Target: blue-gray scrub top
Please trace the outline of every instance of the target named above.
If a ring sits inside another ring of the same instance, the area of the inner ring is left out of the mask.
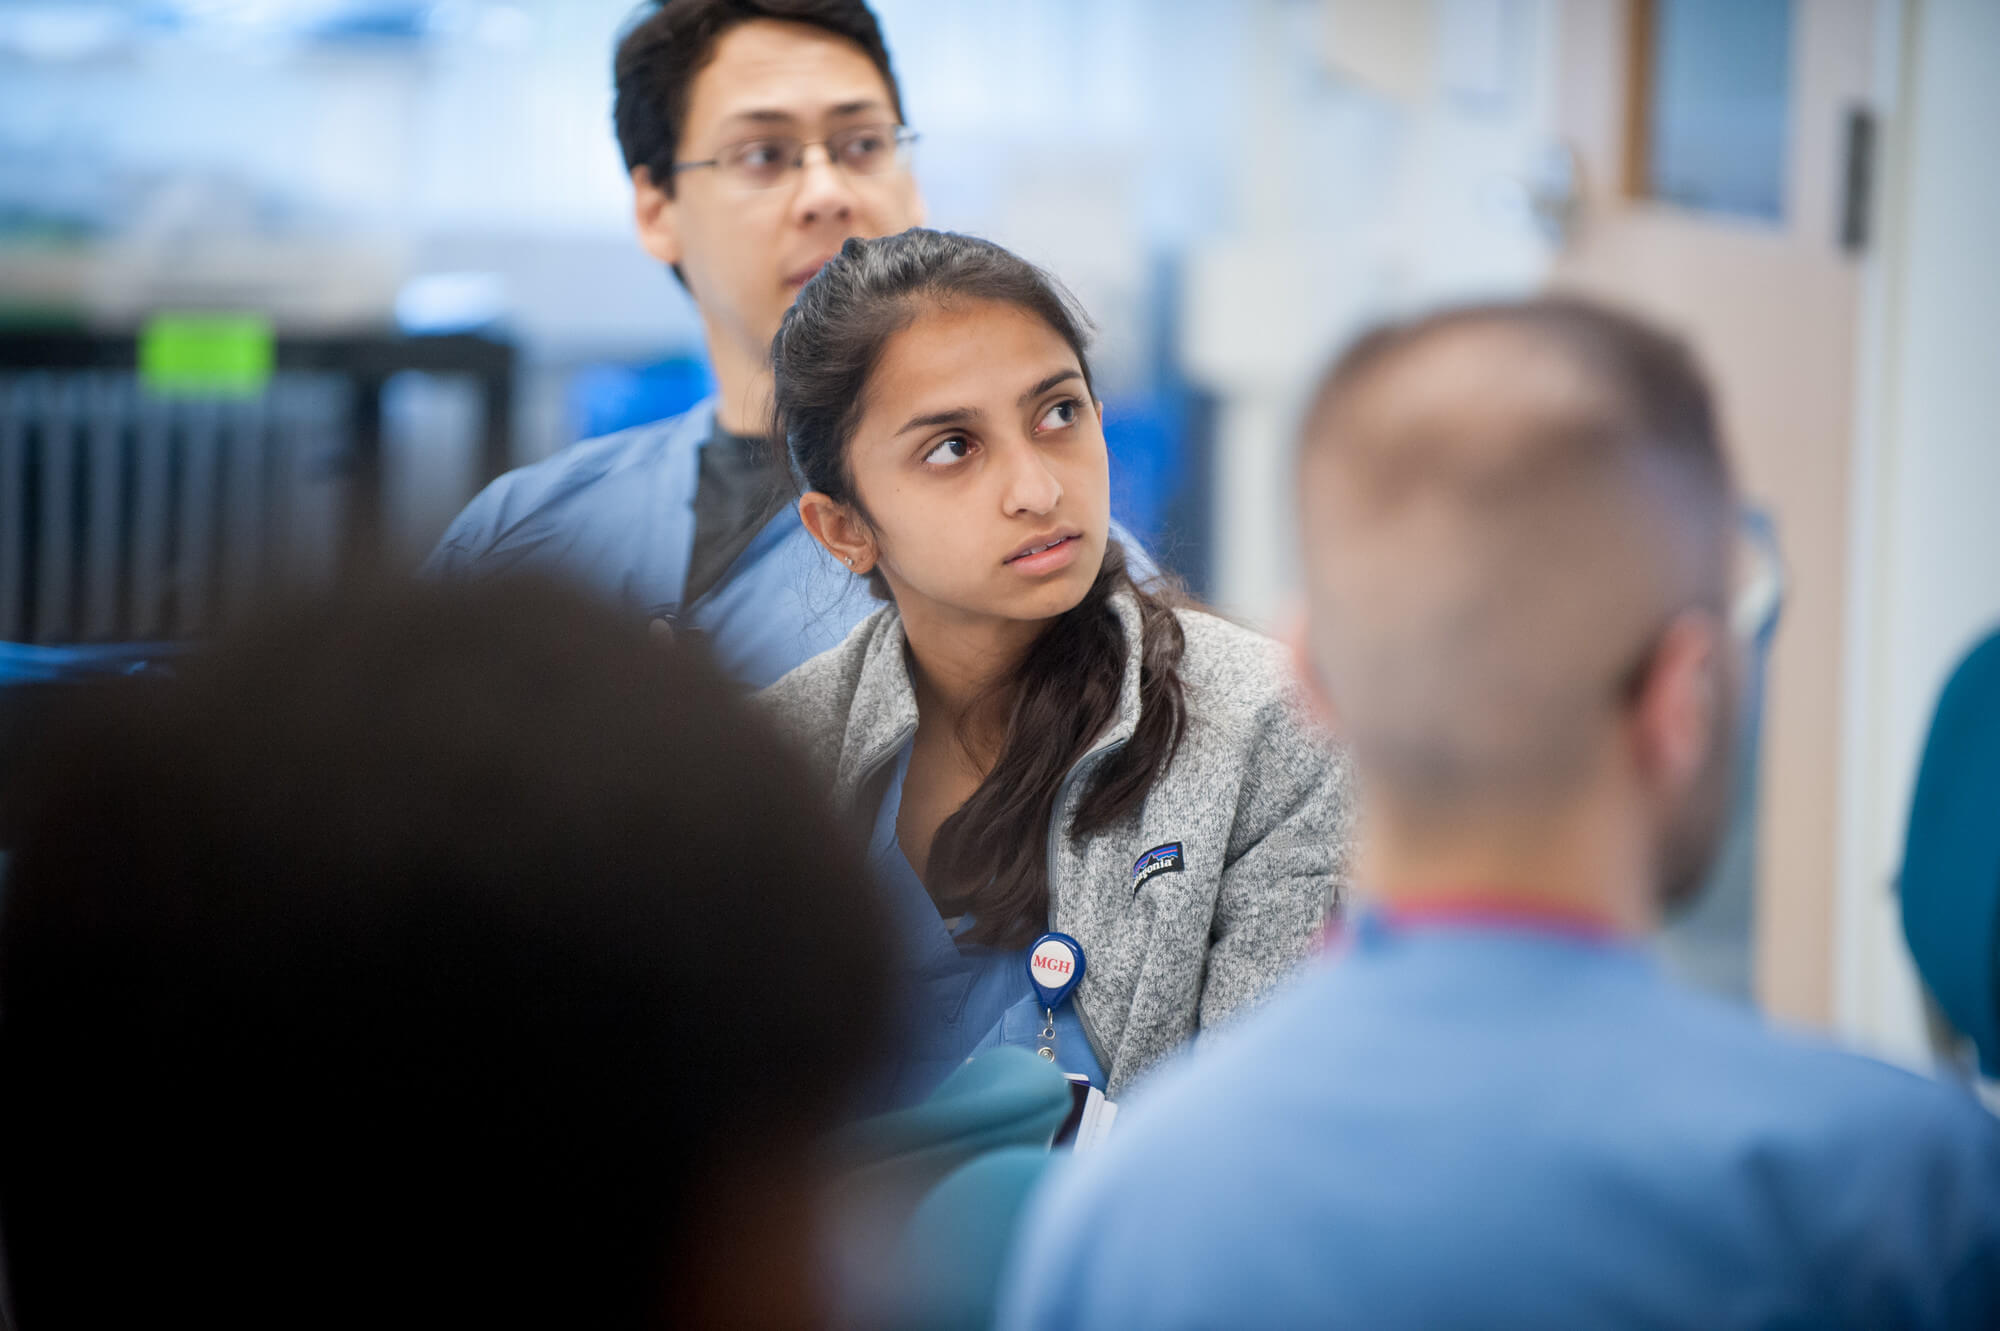
[[[2000,1125],[1966,1091],[1767,1028],[1755,1013],[1675,985],[1638,946],[1561,928],[1470,918],[1412,923],[1367,912],[1351,918],[1344,941],[1261,1010],[1129,1096],[1105,1145],[1057,1166],[1021,1230],[997,1323],[1005,1331],[1131,1326],[1157,1331],[1216,1327],[1493,1328],[1988,1328],[2000,1326]]]
[[[895,763],[875,821],[868,852],[871,870],[888,900],[905,948],[906,963],[900,1002],[900,1046],[889,1067],[879,1109],[890,1110],[921,1102],[957,1067],[977,1052],[1005,1044],[1037,1049],[1047,1016],[1027,977],[1028,947],[1002,949],[961,941],[970,917],[950,929],[899,845],[896,826],[911,750],[907,744]],[[1070,1001],[1055,1010],[1055,1060],[1065,1073],[1083,1074],[1101,1090],[1106,1078]]]

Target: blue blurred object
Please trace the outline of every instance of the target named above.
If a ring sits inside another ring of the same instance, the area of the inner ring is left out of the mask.
[[[1172,393],[1152,393],[1142,396],[1113,397],[1105,402],[1105,430],[1110,461],[1111,498],[1114,516],[1151,549],[1157,549],[1166,525],[1169,507],[1185,480],[1187,413]]]
[[[1159,565],[1178,575],[1198,599],[1211,594],[1213,521],[1211,476],[1214,398],[1189,381],[1179,356],[1179,325],[1183,316],[1186,256],[1162,251],[1151,259],[1153,299],[1146,323],[1143,390],[1106,396],[1105,418],[1111,465],[1111,494],[1114,517],[1143,541]]]
[[[1026,1202],[1056,1157],[1043,1148],[1012,1147],[983,1154],[948,1175],[924,1200],[910,1220],[896,1264],[907,1277],[906,1300],[897,1323],[914,1331],[983,1331],[993,1325],[1000,1283]]]
[[[573,440],[594,439],[636,426],[678,416],[715,393],[715,382],[706,361],[692,357],[679,357],[647,365],[594,365],[579,370],[569,379],[567,405]]]
[[[327,44],[422,44],[432,36],[434,4],[407,0],[344,0],[337,4],[319,6],[314,14],[294,20],[299,34],[309,40]]]
[[[2000,630],[1981,641],[1958,666],[1942,691],[1921,761],[1912,802],[1900,886],[1904,934],[1916,965],[1942,1012],[1976,1047],[1983,1074],[2000,1078]]]
[[[1791,77],[1796,29],[1792,0],[1657,0],[1654,11],[1647,117],[1646,194],[1683,207],[1774,221],[1784,217],[1784,186],[1790,140]]]
[[[165,642],[50,646],[0,641],[0,688],[25,684],[81,682],[110,675],[127,675],[163,671],[189,648],[187,643]]]
[[[32,752],[45,730],[55,702],[88,684],[124,677],[171,678],[174,662],[190,649],[187,643],[96,644],[61,646],[0,642],[0,795],[4,795],[20,773],[24,755]]]
[[[471,271],[424,273],[408,279],[397,292],[394,305],[397,325],[404,333],[417,337],[481,331],[497,327],[508,312],[507,280],[499,273]]]

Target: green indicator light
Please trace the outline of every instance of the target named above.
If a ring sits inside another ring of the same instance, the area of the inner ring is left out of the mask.
[[[140,333],[138,352],[139,381],[146,391],[159,395],[221,397],[254,397],[265,391],[274,365],[274,336],[268,321],[252,314],[161,314],[148,321]]]

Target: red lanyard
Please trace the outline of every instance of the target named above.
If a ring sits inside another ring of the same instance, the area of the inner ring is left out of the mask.
[[[1371,926],[1393,933],[1435,928],[1449,928],[1536,933],[1598,944],[1613,944],[1629,941],[1630,934],[1603,914],[1576,907],[1528,900],[1510,893],[1469,890],[1427,896],[1410,904],[1368,906],[1359,913]],[[1336,945],[1353,922],[1338,919],[1330,923],[1320,939],[1322,949]]]

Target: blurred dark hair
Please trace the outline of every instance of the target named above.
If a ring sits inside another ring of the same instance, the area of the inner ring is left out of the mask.
[[[1173,759],[1185,726],[1185,698],[1179,668],[1185,642],[1170,594],[1136,585],[1115,540],[1088,594],[1042,633],[1007,686],[1013,693],[1002,753],[977,790],[936,832],[925,874],[932,892],[976,917],[968,938],[989,943],[1023,943],[1047,927],[1049,889],[1045,851],[1057,795],[1068,772],[1118,715],[1128,645],[1110,599],[1121,591],[1136,598],[1142,616],[1140,722],[1130,742],[1102,762],[1067,831],[1078,838],[1101,830],[1142,805],[1148,790]],[[798,482],[868,516],[854,490],[847,454],[872,375],[888,340],[927,310],[956,301],[989,301],[1016,307],[1041,319],[1071,347],[1094,399],[1086,348],[1089,323],[1073,296],[1052,276],[990,241],[914,228],[879,240],[848,239],[839,255],[805,285],[774,338],[774,437],[784,439]],[[870,587],[886,598],[887,586],[876,573]]]
[[[59,719],[4,813],[10,862],[0,913],[0,1215],[21,1327],[138,1325],[176,1309],[204,1325],[399,1322],[630,1326],[672,1323],[713,1271],[686,1270],[712,1215],[692,1213],[748,1163],[784,1161],[839,1112],[868,1068],[859,1038],[885,1016],[886,925],[858,860],[801,770],[708,665],[655,643],[617,614],[543,584],[386,588],[268,612],[161,686],[107,685]]]
[[[614,125],[627,170],[645,166],[654,185],[670,197],[676,192],[673,165],[680,148],[694,78],[708,63],[720,38],[741,23],[764,19],[811,25],[853,42],[882,74],[898,121],[903,118],[900,90],[876,17],[862,0],[664,0],[644,6],[620,38],[614,55]]]

